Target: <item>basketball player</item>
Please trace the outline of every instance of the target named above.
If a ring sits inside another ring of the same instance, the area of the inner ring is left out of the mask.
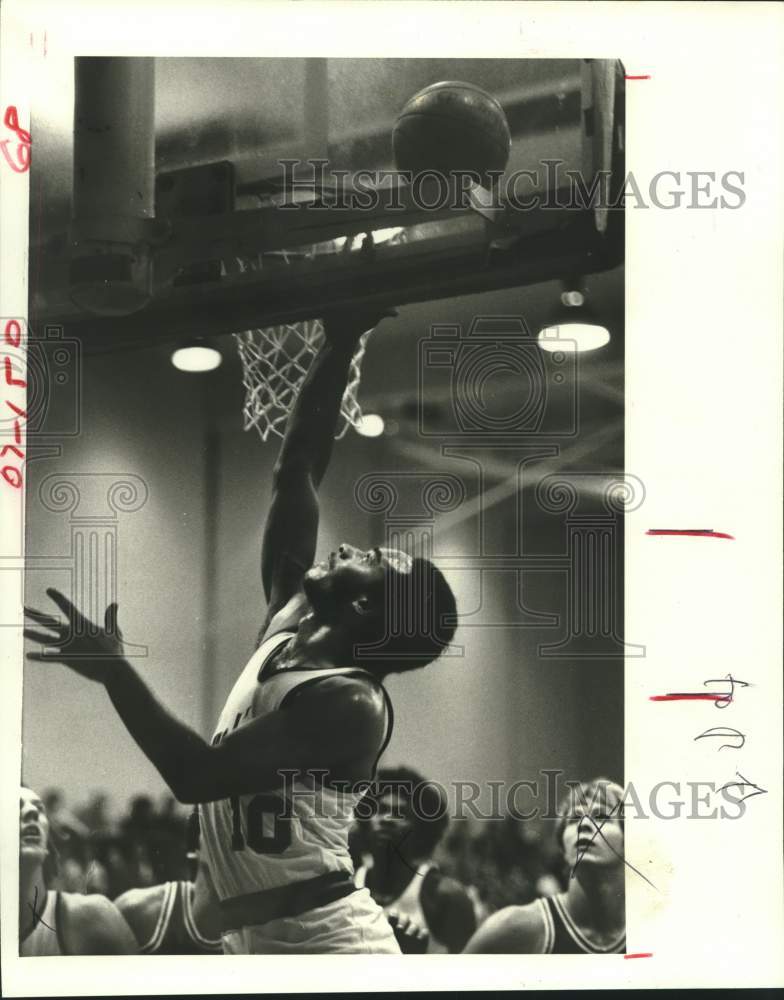
[[[61,892],[47,888],[56,873],[56,853],[51,842],[49,822],[42,801],[34,791],[22,786],[20,793],[19,955],[24,957],[75,955],[132,954],[137,950],[133,935],[115,905],[104,896]]]
[[[623,789],[606,779],[596,779],[571,791],[559,807],[556,833],[569,873],[568,891],[552,897],[538,899],[528,905],[506,907],[487,919],[464,949],[467,953],[583,954],[624,953],[625,947],[624,863],[623,855],[624,835],[622,812]]]
[[[261,566],[267,611],[257,650],[238,679],[223,710],[211,745],[174,717],[157,700],[123,655],[115,604],[107,609],[103,630],[88,622],[66,597],[51,589],[47,592],[67,618],[67,624],[33,609],[27,615],[52,632],[26,629],[27,637],[56,649],[28,654],[37,661],[59,660],[86,677],[103,683],[124,723],[180,802],[201,803],[203,848],[220,902],[224,953],[399,952],[387,919],[367,890],[356,890],[347,841],[354,808],[364,793],[391,734],[392,709],[381,680],[389,673],[424,666],[441,653],[454,634],[455,600],[443,576],[428,560],[383,548],[362,550],[346,544],[314,565],[319,516],[318,489],[327,468],[351,360],[361,334],[373,326],[379,316],[355,311],[326,319],[326,337],[307,374],[291,414],[273,477],[273,496],[265,530]]]
[[[448,824],[447,807],[439,788],[408,768],[380,769],[375,800],[377,808],[370,822],[370,854],[365,865],[357,869],[355,884],[369,889],[372,896],[383,908],[398,933],[398,940],[404,953],[460,953],[476,928],[473,903],[464,887],[454,879],[442,875],[430,859]]]
[[[133,931],[142,954],[222,954],[217,902],[206,862],[199,855],[199,811],[194,810],[188,820],[188,861],[191,875],[190,880],[169,882],[147,888],[130,889],[115,900],[116,905]]]

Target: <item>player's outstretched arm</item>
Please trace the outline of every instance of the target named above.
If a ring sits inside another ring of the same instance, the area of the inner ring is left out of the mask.
[[[141,950],[153,940],[165,893],[165,884],[144,888],[132,888],[124,892],[114,900],[114,904],[131,930]]]
[[[161,704],[123,655],[122,639],[117,624],[117,604],[108,607],[102,629],[86,619],[64,595],[51,588],[47,592],[66,618],[66,622],[30,608],[25,611],[38,627],[25,629],[25,637],[45,645],[45,650],[27,653],[29,659],[40,662],[60,662],[87,678],[103,684],[128,731],[181,803],[198,803],[280,787],[282,771],[329,770],[345,761],[375,754],[387,729],[383,695],[360,680],[342,677],[326,678],[293,701],[291,707],[257,719],[231,733],[219,746],[212,746]]]
[[[106,611],[103,628],[90,621],[59,591],[49,587],[47,594],[57,606],[65,619],[30,608],[24,610],[36,627],[25,627],[24,636],[46,648],[26,653],[29,660],[45,663],[61,663],[87,679],[104,684],[114,706],[132,737],[159,772],[177,798],[188,769],[198,766],[210,747],[200,735],[175,717],[160,703],[124,656],[122,637],[117,621],[117,605],[112,603]]]
[[[123,664],[106,684],[109,695],[131,734],[169,786],[178,801],[189,804],[209,802],[234,796],[279,789],[286,773],[330,772],[345,762],[374,755],[384,738],[386,721],[383,696],[360,681],[345,677],[327,678],[296,699],[289,708],[257,718],[231,732],[219,745],[211,746],[162,707],[128,663]]]
[[[351,360],[361,335],[374,326],[383,314],[361,310],[345,310],[325,317],[325,339],[304,380],[291,413],[273,476],[272,503],[265,527],[262,551],[262,580],[268,605],[267,622],[298,592],[305,572],[312,566],[315,556],[319,516],[317,491],[329,464],[340,407],[347,381]]]

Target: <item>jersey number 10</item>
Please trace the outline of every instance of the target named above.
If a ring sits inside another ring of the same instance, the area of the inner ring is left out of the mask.
[[[247,845],[257,854],[277,855],[284,852],[292,843],[291,818],[284,814],[288,804],[284,797],[274,793],[261,793],[254,796],[248,803],[246,813],[246,836],[242,835],[241,812],[239,797],[235,796],[230,798],[232,814],[232,851],[243,851]]]

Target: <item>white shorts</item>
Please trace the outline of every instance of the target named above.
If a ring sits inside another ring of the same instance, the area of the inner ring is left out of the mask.
[[[383,911],[373,899],[367,889],[360,889],[326,906],[311,910],[295,918],[283,918],[260,925],[224,933],[222,940],[224,954],[329,954],[333,953],[370,954],[400,954],[400,950],[390,925]]]

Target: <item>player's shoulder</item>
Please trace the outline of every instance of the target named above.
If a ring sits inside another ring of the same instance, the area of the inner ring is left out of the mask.
[[[60,892],[60,902],[62,909],[72,915],[82,917],[105,912],[107,908],[115,907],[114,903],[102,894],[85,894],[74,892]]]
[[[383,719],[385,707],[385,698],[381,684],[370,675],[363,672],[337,673],[313,676],[312,681],[306,678],[296,693],[296,699],[303,708],[312,708],[322,711],[327,709],[356,717],[371,719]]]
[[[104,895],[98,894],[86,894],[63,892],[61,896],[61,905],[64,911],[68,913],[70,918],[85,922],[95,919],[102,919],[109,915],[120,914],[117,904]]]
[[[427,872],[422,885],[422,893],[429,896],[440,905],[447,905],[455,903],[460,903],[465,899],[470,902],[470,897],[464,885],[456,879],[441,872],[434,867]]]
[[[482,924],[466,947],[467,952],[512,953],[540,953],[544,944],[544,926],[540,903],[535,902],[520,906],[507,906],[490,915]]]
[[[156,924],[161,907],[169,890],[169,882],[145,888],[131,888],[116,898],[114,904],[133,930],[137,940],[146,939],[152,932]]]
[[[98,894],[61,893],[61,911],[64,917],[64,932],[70,943],[69,953],[98,954],[104,953],[125,954],[136,950],[135,937],[116,904],[105,896]]]
[[[375,754],[388,726],[384,694],[378,685],[361,676],[337,674],[317,675],[305,682],[287,698],[286,709],[294,714],[301,729],[314,737],[318,734],[323,746],[331,748],[330,753],[335,762],[349,754],[353,759]]]
[[[420,891],[420,902],[432,935],[440,943],[447,946],[450,952],[460,952],[476,929],[476,917],[473,903],[464,885],[457,880],[440,872],[437,868],[433,867],[425,874]]]

